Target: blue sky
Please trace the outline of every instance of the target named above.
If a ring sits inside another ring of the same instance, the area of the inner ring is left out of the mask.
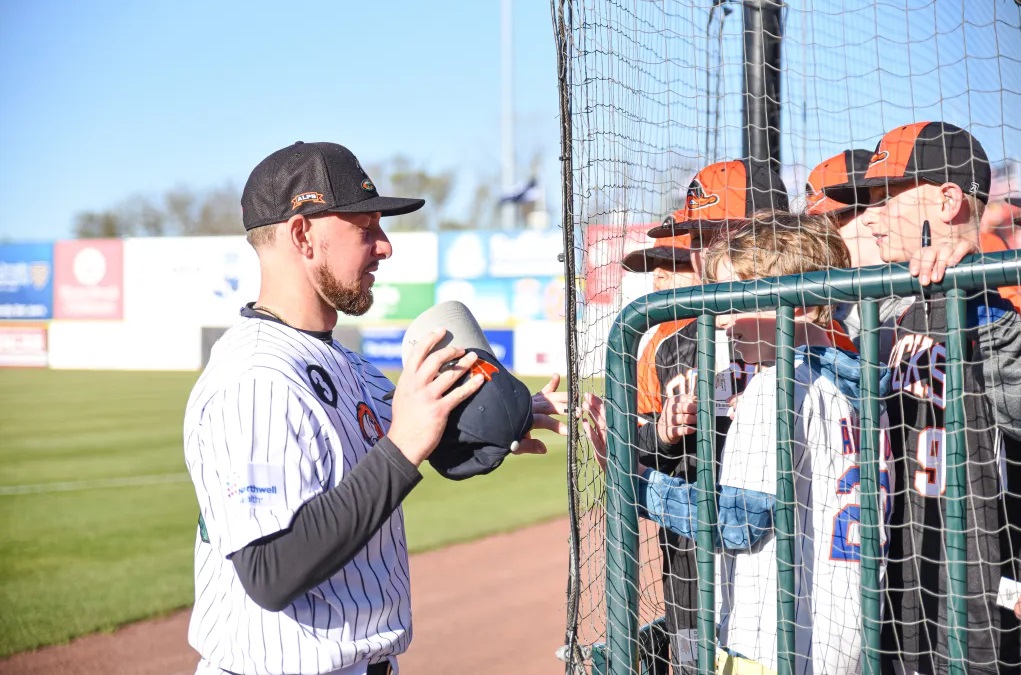
[[[50,240],[68,236],[76,211],[108,208],[139,193],[153,198],[180,184],[203,190],[231,182],[239,188],[260,158],[296,140],[330,140],[346,144],[368,165],[402,154],[434,171],[455,170],[459,179],[452,206],[464,205],[479,176],[500,176],[500,0],[342,2],[156,1],[99,0],[92,2],[41,0],[31,3],[0,2],[0,198],[7,207],[0,219],[0,240]],[[847,147],[872,147],[885,130],[919,119],[944,119],[972,129],[994,161],[1021,155],[1021,9],[1011,0],[897,0],[796,0],[788,3],[784,52],[782,161],[792,194],[802,186],[807,168]],[[623,185],[628,196],[611,198],[603,211],[627,210],[633,220],[656,219],[678,201],[696,166],[741,154],[741,9],[726,19],[718,51],[719,22],[706,36],[709,1],[622,3],[579,0],[574,102],[578,204]],[[540,177],[555,223],[559,222],[559,131],[555,52],[548,0],[516,0],[514,9],[516,146],[520,180],[533,156],[542,156]],[[714,118],[705,117],[718,83],[722,84]],[[706,124],[716,136],[717,155],[707,145]],[[665,182],[663,165],[678,170]]]
[[[9,206],[0,218],[0,240],[45,240],[68,236],[75,211],[108,208],[136,193],[156,197],[178,184],[205,189],[231,181],[240,188],[252,167],[267,154],[296,140],[329,140],[348,145],[366,165],[401,153],[433,170],[456,169],[464,191],[477,175],[500,175],[500,2],[496,0],[430,3],[401,0],[373,2],[160,1],[156,2],[43,0],[30,3],[0,2],[0,200]],[[549,7],[545,0],[517,1],[514,8],[516,128],[519,170],[537,153],[544,153],[543,180],[555,195],[559,166],[555,56]]]

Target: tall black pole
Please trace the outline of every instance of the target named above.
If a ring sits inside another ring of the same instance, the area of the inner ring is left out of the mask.
[[[755,163],[768,163],[769,167],[778,173],[780,169],[780,80],[782,29],[781,15],[782,3],[777,0],[744,0],[743,5],[744,86],[743,107],[743,155]]]

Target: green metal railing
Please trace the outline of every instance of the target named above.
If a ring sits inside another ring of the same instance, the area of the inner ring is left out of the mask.
[[[637,599],[638,524],[635,471],[637,352],[640,337],[656,324],[698,316],[698,415],[696,471],[699,495],[697,536],[699,673],[715,673],[715,561],[711,535],[716,526],[714,362],[714,316],[735,311],[777,310],[777,378],[778,412],[777,504],[774,515],[778,571],[778,675],[791,675],[794,664],[794,494],[791,445],[794,410],[793,308],[861,301],[862,330],[863,400],[860,456],[863,673],[880,674],[880,558],[878,465],[880,401],[879,386],[878,299],[921,294],[922,290],[905,263],[694,287],[650,294],[627,305],[616,319],[608,338],[606,393],[608,436],[606,484],[606,644],[601,646],[600,671],[614,675],[639,673]],[[947,305],[946,440],[947,561],[949,585],[950,673],[964,675],[967,661],[966,613],[966,448],[963,397],[965,302],[967,291],[1018,284],[1021,277],[1021,251],[1008,251],[984,256],[971,256],[947,271],[942,283],[928,286],[925,293],[945,293]]]

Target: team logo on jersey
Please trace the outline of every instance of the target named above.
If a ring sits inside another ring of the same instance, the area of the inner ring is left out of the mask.
[[[693,180],[688,189],[686,201],[687,208],[691,210],[700,210],[717,204],[720,200],[719,196],[715,194],[706,194],[705,189],[697,178]]]
[[[889,156],[889,152],[885,150],[882,150],[875,153],[870,160],[869,167],[871,167],[879,163],[883,162],[887,160]]]
[[[383,430],[379,422],[376,418],[371,408],[365,402],[358,402],[356,409],[356,413],[359,427],[365,440],[371,445],[377,444],[384,434]]]
[[[325,204],[322,193],[314,192],[309,191],[299,194],[292,198],[292,210],[296,210],[301,206],[307,203],[314,203]]]
[[[318,398],[323,402],[330,406],[336,406],[337,402],[338,394],[337,390],[326,370],[318,365],[309,365],[307,368],[307,373],[310,383]]]

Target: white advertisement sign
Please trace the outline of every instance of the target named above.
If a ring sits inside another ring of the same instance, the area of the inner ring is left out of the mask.
[[[192,326],[228,326],[235,323],[241,306],[257,299],[260,283],[258,257],[243,235],[220,237],[131,238],[124,241],[124,320],[129,323],[163,324],[172,322]]]
[[[565,325],[563,321],[532,321],[519,324],[514,328],[514,372],[519,375],[534,376],[548,376],[557,372],[566,378],[567,368]]]
[[[169,318],[158,326],[111,321],[52,321],[49,325],[49,366],[54,369],[107,370],[198,370],[201,366],[201,329],[195,326],[181,325]]]

